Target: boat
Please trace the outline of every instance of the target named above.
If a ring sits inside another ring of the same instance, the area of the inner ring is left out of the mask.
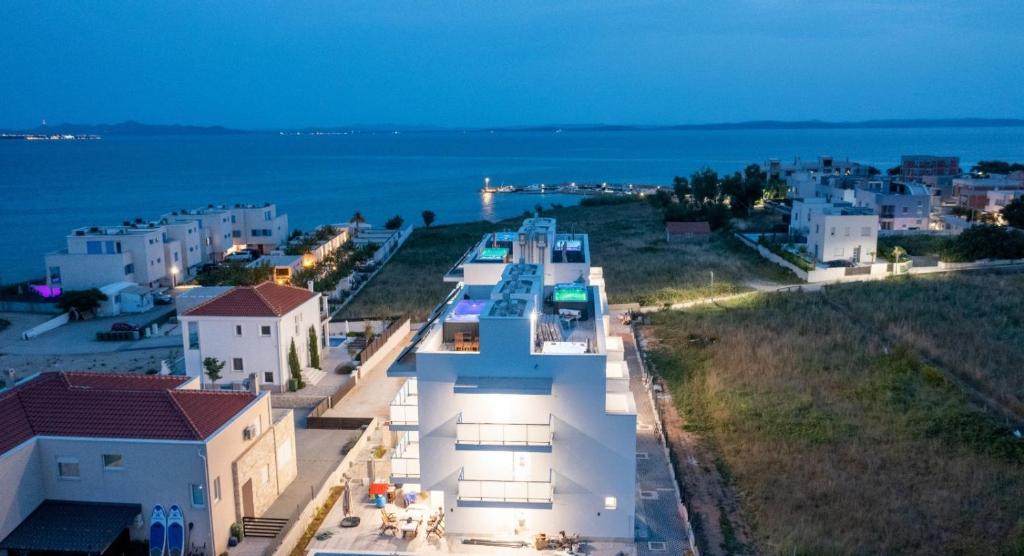
[[[185,522],[181,508],[177,505],[172,505],[169,511],[169,515],[167,519],[167,550],[168,556],[182,556],[185,543]]]
[[[163,556],[165,551],[167,536],[167,517],[162,506],[158,504],[153,509],[150,521],[149,556]]]

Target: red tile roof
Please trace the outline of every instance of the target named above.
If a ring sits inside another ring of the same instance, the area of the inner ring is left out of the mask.
[[[666,222],[666,229],[667,233],[672,235],[681,234],[710,234],[711,232],[709,222],[703,221],[701,222]]]
[[[281,285],[268,281],[255,286],[238,286],[184,312],[188,316],[219,316],[260,317],[281,316],[295,309],[312,298],[319,295],[306,289],[288,285]]]
[[[257,395],[250,392],[183,390],[176,389],[188,378],[178,377],[60,372],[46,373],[0,393],[0,455],[36,435],[175,440],[202,440],[207,438],[252,402]]]

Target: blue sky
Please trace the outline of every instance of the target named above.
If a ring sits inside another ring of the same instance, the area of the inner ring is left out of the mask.
[[[947,117],[1024,117],[1024,8],[1019,1],[924,1],[896,2],[731,0],[707,1],[588,1],[584,2],[474,1],[253,2],[248,0],[141,2],[3,0],[0,11],[0,127],[32,127],[40,121],[94,123],[132,119],[152,123],[218,124],[248,128],[378,124],[473,126],[561,123],[695,123],[765,119],[857,119]]]

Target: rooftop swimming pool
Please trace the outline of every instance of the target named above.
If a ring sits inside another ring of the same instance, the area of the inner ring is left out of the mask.
[[[553,302],[586,302],[588,299],[587,289],[585,285],[577,284],[559,284],[554,287],[553,298]]]
[[[487,262],[504,262],[509,252],[508,248],[502,247],[484,247],[476,257],[476,261]]]

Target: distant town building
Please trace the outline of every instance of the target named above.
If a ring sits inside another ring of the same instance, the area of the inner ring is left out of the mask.
[[[66,238],[66,248],[44,255],[47,286],[69,290],[97,288],[120,282],[132,282],[152,289],[172,287],[192,279],[202,264],[218,262],[237,250],[251,249],[259,253],[268,253],[286,241],[288,230],[287,215],[277,214],[276,206],[270,203],[262,205],[209,206],[205,208],[171,212],[152,222],[137,219],[114,226],[88,226],[75,229]]]
[[[920,181],[925,177],[943,178],[950,180],[960,175],[959,157],[953,156],[911,155],[902,155],[901,160],[899,177],[904,181]]]
[[[132,552],[127,540],[147,541],[150,515],[156,505],[181,507],[188,530],[188,544],[206,547],[206,555],[226,552],[232,525],[246,517],[260,517],[297,476],[293,411],[271,408],[269,394],[252,391],[206,391],[198,389],[197,378],[96,373],[43,373],[0,391],[0,477],[4,478],[0,503],[0,551],[9,554],[119,554]]]
[[[73,290],[96,288],[119,282],[132,282],[150,288],[173,286],[182,276],[181,242],[170,238],[163,227],[144,223],[135,223],[127,225],[104,227],[86,227],[75,229],[66,238],[67,247],[63,250],[45,255],[47,286]]]
[[[953,179],[953,198],[956,204],[964,208],[985,212],[993,211],[1009,202],[1008,196],[1019,196],[1019,192],[1024,192],[1024,172],[1019,171],[1009,174],[994,174],[984,177],[972,176]]]
[[[865,188],[855,190],[855,206],[871,209],[878,215],[880,230],[919,230],[928,229],[930,224],[932,195],[927,187],[920,183],[894,181],[885,176],[878,179],[867,181]]]

